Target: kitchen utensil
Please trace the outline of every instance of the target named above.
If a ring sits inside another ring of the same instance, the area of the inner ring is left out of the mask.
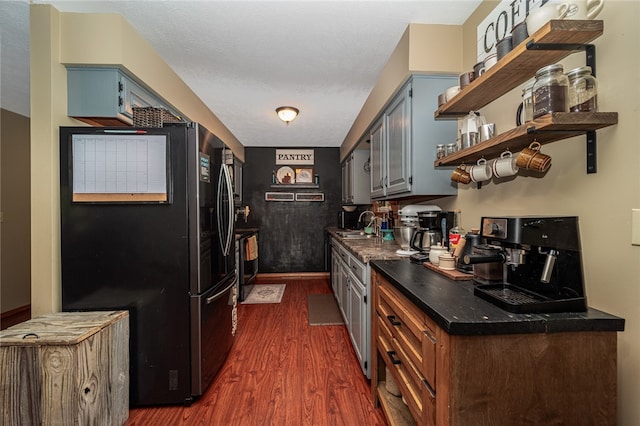
[[[529,35],[527,31],[526,23],[527,22],[523,21],[516,25],[515,25],[511,32],[512,42],[512,49],[519,45],[523,41],[528,38]]]
[[[516,164],[518,167],[532,170],[540,172],[546,172],[551,165],[551,157],[540,152],[541,146],[539,142],[535,141],[530,144],[528,148],[523,149],[517,157]]]
[[[439,261],[438,266],[440,269],[447,270],[455,270],[456,266],[455,258],[452,254],[448,253],[444,253],[439,256]]]
[[[429,252],[429,260],[432,264],[437,265],[439,265],[439,256],[448,252],[446,247],[442,246],[440,242],[436,244],[431,246]]]
[[[519,126],[533,119],[533,104],[532,89],[535,82],[535,78],[530,80],[523,86],[522,93],[522,101],[519,105],[516,112],[516,125]]]
[[[500,178],[514,175],[518,173],[519,169],[517,164],[517,160],[508,149],[501,154],[500,158],[494,160],[492,164],[492,168],[493,174],[496,178]]]
[[[551,112],[568,112],[568,91],[569,81],[567,77],[563,72],[563,66],[560,64],[553,64],[540,69],[536,72],[535,81],[532,89],[533,103],[533,117],[534,119]]]
[[[578,20],[590,20],[595,18],[601,11],[604,5],[604,0],[550,0],[549,3],[562,4],[567,4],[568,8],[565,19]]]
[[[506,36],[497,42],[496,45],[497,59],[499,60],[501,59],[508,53],[512,50],[512,37],[510,36]]]
[[[490,123],[486,124],[483,124],[480,128],[479,135],[480,139],[480,143],[481,142],[488,140],[492,138],[496,135],[496,132],[495,123]]]
[[[464,263],[472,265],[474,279],[481,282],[499,282],[503,280],[503,267],[504,255],[500,247],[485,244],[481,244],[472,248],[472,255],[466,255],[463,259]]]
[[[423,252],[429,252],[432,246],[436,244],[440,244],[440,241],[442,241],[442,236],[441,232],[437,229],[426,229],[418,228],[412,236],[410,244],[410,249],[417,250]]]
[[[478,160],[476,165],[470,167],[469,172],[472,181],[477,183],[488,180],[492,177],[492,169],[487,163],[486,159],[482,158]]]
[[[459,166],[452,172],[451,179],[454,182],[460,183],[467,184],[471,182],[471,178],[469,174],[466,170],[466,166],[463,164]]]
[[[484,60],[484,66],[485,72],[487,71],[496,64],[498,60],[497,53],[493,53],[489,54]]]
[[[485,66],[484,61],[476,63],[473,68],[474,70],[474,79],[476,79],[483,75],[485,71]]]
[[[394,238],[400,245],[403,250],[410,250],[410,243],[412,236],[416,229],[416,227],[414,226],[401,225],[393,228],[393,234]]]
[[[445,93],[446,101],[448,102],[452,100],[454,96],[458,94],[460,91],[460,86],[453,86],[446,89]]]
[[[475,75],[473,71],[469,72],[467,72],[460,74],[459,78],[460,86],[461,89],[465,87],[471,83],[475,79]]]
[[[539,29],[551,20],[560,20],[565,18],[569,10],[569,5],[565,3],[558,4],[549,2],[541,7],[532,9],[525,20],[528,34],[532,35]]]

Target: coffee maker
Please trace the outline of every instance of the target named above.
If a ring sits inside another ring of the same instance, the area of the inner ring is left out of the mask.
[[[481,236],[485,238],[488,246],[494,249],[486,254],[473,254],[464,256],[464,263],[475,265],[500,262],[503,266],[502,282],[487,283],[474,278],[475,283],[474,294],[510,312],[519,313],[585,312],[587,308],[584,286],[578,223],[578,217],[483,217],[481,221]]]

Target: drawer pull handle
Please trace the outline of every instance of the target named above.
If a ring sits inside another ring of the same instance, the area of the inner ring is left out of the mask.
[[[429,384],[426,379],[422,379],[423,384],[424,384],[427,389],[427,390],[431,396],[432,399],[435,399],[435,392]]]
[[[387,353],[392,364],[395,365],[401,364],[401,361],[395,358],[396,352],[394,351],[387,351]]]
[[[396,320],[396,317],[393,315],[388,315],[387,318],[392,325],[395,326],[400,326],[401,324],[401,322]]]

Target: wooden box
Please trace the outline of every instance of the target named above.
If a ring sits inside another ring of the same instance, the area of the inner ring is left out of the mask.
[[[19,324],[0,332],[0,403],[1,411],[0,424],[11,425],[121,425],[128,419],[129,401],[129,320],[127,311],[107,311],[103,312],[68,312],[48,314]]]

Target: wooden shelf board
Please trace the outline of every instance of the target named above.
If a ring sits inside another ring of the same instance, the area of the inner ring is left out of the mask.
[[[379,400],[383,411],[386,415],[387,419],[391,426],[414,426],[416,423],[411,414],[407,406],[402,402],[402,398],[394,396],[387,391],[385,387],[385,382],[379,382],[377,387]]]
[[[317,184],[305,183],[301,183],[299,184],[271,184],[270,186],[271,188],[286,189],[318,189],[320,186]]]
[[[435,162],[435,166],[456,166],[462,163],[471,164],[483,157],[487,159],[496,158],[507,149],[515,153],[526,147],[536,139],[542,145],[548,143],[576,136],[584,133],[589,130],[594,130],[618,124],[618,112],[600,112],[598,113],[551,113],[534,120],[526,125],[519,126],[500,134],[495,137],[445,157]],[[528,128],[534,128],[535,132],[529,133]]]
[[[531,36],[517,46],[484,74],[463,89],[450,101],[438,108],[434,114],[435,118],[445,119],[467,115],[470,111],[479,109],[497,99],[517,86],[534,77],[537,70],[547,65],[555,63],[576,51],[574,50],[527,50],[526,45],[530,42],[549,44],[586,44],[603,34],[603,21],[585,20],[551,20]]]

